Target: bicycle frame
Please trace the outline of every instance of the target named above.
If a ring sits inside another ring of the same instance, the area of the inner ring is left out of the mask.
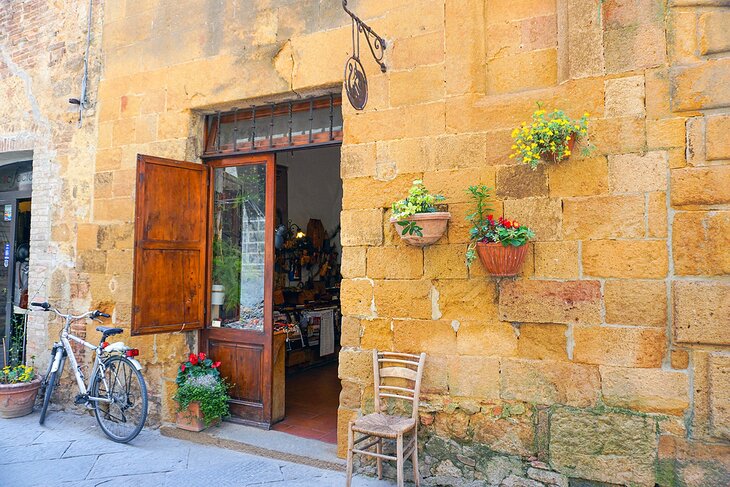
[[[80,393],[89,401],[112,403],[112,399],[88,396],[92,380],[100,372],[106,390],[110,390],[104,375],[105,369],[102,359],[103,348],[101,343],[97,346],[74,335],[69,332],[70,326],[73,321],[91,318],[90,312],[77,316],[62,314],[55,309],[51,309],[59,316],[64,317],[66,321],[60,335],[60,342],[55,342],[53,349],[54,353],[49,372],[59,372],[59,377],[62,375],[66,357],[70,360],[74,376]],[[94,362],[92,370],[88,380],[88,386],[84,381],[84,376],[78,363],[70,341],[78,343],[88,349],[95,351]],[[111,352],[122,352],[125,347],[120,341],[105,348],[112,348]],[[137,369],[141,371],[142,367],[137,360],[127,357]]]

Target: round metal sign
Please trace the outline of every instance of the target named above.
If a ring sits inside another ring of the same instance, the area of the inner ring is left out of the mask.
[[[345,87],[348,98],[352,106],[357,110],[363,110],[368,100],[368,84],[365,71],[359,59],[352,55],[347,61],[345,68]]]

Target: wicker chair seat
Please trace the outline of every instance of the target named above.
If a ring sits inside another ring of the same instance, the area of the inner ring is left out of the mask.
[[[393,415],[389,415],[378,413],[372,413],[357,419],[353,424],[353,431],[370,435],[386,438],[394,439],[399,435],[407,432],[415,427],[415,418]]]

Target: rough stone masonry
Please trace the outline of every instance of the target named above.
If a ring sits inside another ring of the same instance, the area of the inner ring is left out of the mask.
[[[721,0],[360,0],[351,7],[388,40],[385,74],[364,54],[371,98],[363,113],[344,107],[345,140],[342,148],[343,340],[339,371],[343,386],[339,414],[341,453],[348,421],[372,408],[370,350],[426,351],[428,358],[421,418],[422,474],[431,485],[563,485],[571,477],[575,485],[714,486],[730,484],[730,140],[730,3]],[[88,3],[80,0],[19,0],[0,2],[0,151],[34,150],[31,292],[74,308],[100,307],[112,311],[114,324],[129,330],[131,312],[135,163],[137,153],[200,161],[203,111],[342,89],[342,66],[350,48],[350,23],[336,0],[94,0],[89,111],[81,128],[67,99],[79,95]],[[463,258],[468,238],[466,186],[481,183],[495,187],[494,211],[533,227],[537,234],[521,276],[513,279],[491,279],[477,264],[468,271]],[[589,136],[597,151],[533,171],[509,159],[512,129],[531,115],[537,101],[575,117],[590,112]],[[453,217],[446,238],[423,250],[403,246],[388,224],[389,206],[416,178],[446,196]],[[197,346],[195,332],[123,338],[142,349],[156,423],[170,418],[176,361]],[[29,344],[40,362],[58,326],[39,317],[32,319]]]

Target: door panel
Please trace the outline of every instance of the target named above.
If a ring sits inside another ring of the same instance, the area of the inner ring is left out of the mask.
[[[205,320],[205,309],[207,230],[208,167],[204,165],[140,155],[138,159],[133,298],[132,334],[168,332],[203,328]]]
[[[231,412],[239,420],[265,426],[271,425],[272,337],[273,248],[275,199],[275,178],[274,157],[270,153],[211,162],[210,181],[211,192],[209,221],[210,263],[208,271],[210,288],[215,287],[218,297],[214,299],[207,295],[210,319],[201,334],[201,346],[214,360],[221,361],[221,373],[231,385]]]

